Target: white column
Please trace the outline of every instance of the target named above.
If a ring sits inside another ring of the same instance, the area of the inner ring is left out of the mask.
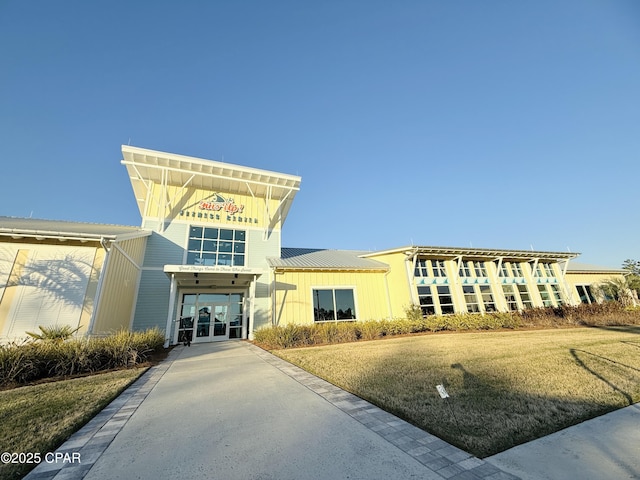
[[[172,339],[174,332],[173,323],[174,317],[175,297],[176,299],[177,282],[174,274],[172,272],[171,277],[169,307],[167,318],[165,333],[165,342],[164,347],[166,348],[172,343]]]

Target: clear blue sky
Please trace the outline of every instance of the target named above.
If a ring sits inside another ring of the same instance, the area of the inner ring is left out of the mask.
[[[124,144],[301,175],[302,184],[284,228],[283,246],[360,249],[385,249],[412,244],[583,252],[582,262],[618,267],[627,258],[640,259],[640,2],[635,0],[437,1],[172,1],[0,0],[0,215],[137,225],[141,222],[119,150]]]

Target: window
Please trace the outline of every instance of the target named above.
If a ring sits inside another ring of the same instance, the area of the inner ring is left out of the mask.
[[[472,313],[476,313],[480,312],[480,308],[477,295],[475,289],[473,285],[464,285],[462,287],[465,300],[467,308],[467,312]]]
[[[590,285],[575,285],[579,295],[581,303],[588,303],[586,304],[597,303],[591,289]]]
[[[434,278],[435,277],[446,277],[446,272],[444,262],[443,260],[431,260],[431,264]]]
[[[414,274],[414,276],[419,277],[429,277],[429,273],[428,268],[427,261],[423,259],[419,259],[416,263]]]
[[[245,230],[238,230],[224,229],[192,226],[190,230],[188,243],[187,264],[192,265],[202,265],[213,266],[217,265],[236,266],[245,266]]]
[[[552,306],[552,303],[551,298],[545,284],[541,284],[537,286],[544,306],[547,307]]]
[[[486,312],[492,312],[496,310],[490,285],[479,285],[480,292],[484,306]]]
[[[479,278],[487,277],[487,272],[485,264],[485,262],[481,261],[475,261],[477,262],[473,262],[475,266],[475,271],[476,277],[481,277]]]
[[[510,277],[511,274],[509,268],[509,262],[504,262],[504,260],[501,264],[499,273],[501,277]]]
[[[448,286],[441,285],[437,287],[438,299],[440,306],[441,313],[444,314],[454,313],[453,300]]]
[[[471,273],[470,262],[465,261],[461,261],[460,263],[459,276],[463,278],[466,278],[471,277]]]
[[[313,289],[314,322],[345,320],[356,320],[356,313],[353,289]]]
[[[422,286],[418,287],[418,294],[421,308],[423,315],[444,314],[454,313],[454,309],[452,295],[451,297],[449,286],[440,285],[438,286]]]
[[[509,311],[517,311],[518,309],[517,294],[515,290],[513,285],[504,284],[502,286],[505,298],[507,305]]]
[[[519,263],[513,262],[512,264],[511,262],[511,267],[513,270],[514,277],[522,277],[524,276],[522,270],[521,264]]]
[[[552,278],[556,277],[555,276],[555,274],[553,271],[552,265],[549,263],[544,263],[543,266],[545,272],[547,277]]]
[[[523,308],[532,308],[533,306],[528,290],[526,285],[520,284],[517,287],[522,302]]]
[[[563,302],[561,293],[558,285],[556,284],[549,284],[550,287],[557,306],[562,306],[564,302]]]
[[[431,315],[435,315],[435,307],[433,298],[430,286],[419,286],[418,291],[419,301],[423,316]]]

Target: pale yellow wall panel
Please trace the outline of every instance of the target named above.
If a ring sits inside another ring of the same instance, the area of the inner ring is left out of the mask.
[[[99,303],[99,310],[96,314],[93,330],[93,334],[103,334],[123,329],[129,329],[131,316],[136,294],[136,290],[140,272],[117,248],[111,246],[110,256],[102,287],[102,291]],[[144,255],[144,247],[146,243],[146,237],[121,242],[117,244],[140,266]]]
[[[401,252],[371,256],[370,258],[389,265],[390,271],[387,275],[386,281],[389,289],[389,293],[391,304],[391,316],[395,318],[402,318],[406,316],[405,311],[412,303],[411,292],[412,287],[407,277],[407,273],[405,255]],[[411,266],[411,276],[414,274]]]
[[[265,227],[268,220],[265,215],[267,211],[264,198],[255,198],[250,195],[244,195],[219,191],[213,192],[207,189],[183,188],[176,186],[168,186],[164,188],[159,184],[153,184],[150,200],[147,204],[145,216],[154,218],[197,219],[204,221],[210,220],[217,223],[227,223],[227,215],[243,218],[242,223],[255,226]],[[242,210],[235,213],[221,210],[217,211],[200,208],[201,202],[210,202],[214,193],[219,194],[227,200],[233,200],[232,205],[238,207],[243,206]],[[280,203],[276,200],[270,200],[268,211],[271,216],[275,214]],[[279,221],[273,228],[280,229]],[[237,221],[231,220],[230,223],[237,225]],[[214,219],[209,218],[210,214],[214,215]]]
[[[277,310],[280,325],[293,324],[308,324],[313,323],[313,305],[312,292],[313,288],[354,287],[356,306],[356,313],[358,320],[378,319],[387,318],[388,314],[386,292],[384,286],[383,273],[357,272],[289,272],[277,275],[279,285],[292,285],[296,287],[289,290],[278,290],[277,295]]]

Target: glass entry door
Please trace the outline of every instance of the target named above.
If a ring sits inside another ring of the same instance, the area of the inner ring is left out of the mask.
[[[243,293],[184,293],[182,297],[178,327],[178,342],[182,343],[195,342],[193,343],[225,340],[232,338],[241,338],[242,330],[242,319]]]

